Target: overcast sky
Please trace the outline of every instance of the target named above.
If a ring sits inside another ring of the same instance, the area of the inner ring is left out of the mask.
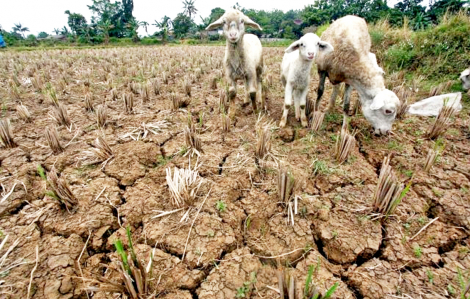
[[[54,28],[61,28],[67,24],[67,16],[64,12],[68,10],[84,15],[88,23],[92,15],[87,5],[91,5],[92,0],[2,0],[0,7],[0,24],[4,30],[10,31],[15,23],[20,23],[31,30],[28,34],[37,34],[42,31],[52,34]],[[212,8],[219,7],[226,9],[234,5],[237,1],[241,7],[268,10],[279,9],[284,11],[302,9],[306,5],[314,3],[314,0],[272,0],[268,1],[264,0],[196,0],[195,5],[198,10],[198,13],[195,18],[196,23],[200,23],[200,16],[208,17]],[[178,0],[169,0],[165,1],[157,0],[134,0],[134,8],[133,15],[140,21],[147,21],[150,25],[156,20],[160,21],[163,16],[166,15],[173,19],[178,13],[183,11],[183,4]],[[151,26],[147,29],[150,34],[156,30],[155,26]],[[392,6],[399,0],[391,0],[388,5]],[[139,32],[143,36],[146,32],[140,27]]]

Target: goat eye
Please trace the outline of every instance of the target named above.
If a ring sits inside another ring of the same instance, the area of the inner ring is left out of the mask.
[[[386,109],[385,112],[386,115],[390,115],[393,114],[394,111],[392,110]]]
[[[302,47],[305,45],[302,43],[299,45]]]
[[[244,22],[243,18],[240,22],[242,25]]]

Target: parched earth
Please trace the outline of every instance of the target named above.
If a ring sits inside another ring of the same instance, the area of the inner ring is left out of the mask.
[[[1,119],[10,121],[15,148],[0,148],[0,179],[2,190],[0,209],[1,248],[0,255],[0,298],[119,298],[125,295],[90,288],[100,279],[122,285],[114,242],[119,239],[127,245],[126,228],[130,228],[136,254],[145,266],[153,256],[152,276],[148,284],[153,297],[171,299],[278,298],[278,271],[282,269],[294,277],[297,290],[302,290],[310,266],[314,266],[313,283],[322,294],[333,285],[339,283],[333,298],[458,298],[470,277],[470,137],[469,98],[463,95],[464,109],[455,117],[442,138],[431,142],[425,134],[434,119],[408,116],[394,124],[394,134],[382,137],[373,136],[369,125],[359,112],[351,118],[351,127],[357,130],[356,144],[348,160],[341,165],[334,160],[334,147],[342,122],[341,107],[326,115],[321,131],[314,133],[301,127],[291,111],[288,127],[282,130],[277,127],[282,111],[283,91],[279,78],[279,70],[283,52],[282,48],[265,48],[264,88],[268,111],[255,116],[250,105],[243,106],[244,88],[241,81],[229,132],[223,132],[219,98],[225,87],[222,77],[223,47],[187,47],[183,46],[13,52],[0,52],[0,97],[2,101]],[[372,200],[383,158],[391,153],[391,166],[402,183],[412,182],[410,190],[394,214],[386,219],[376,217],[372,208]],[[179,210],[173,205],[166,178],[166,169],[185,168],[198,169],[204,181],[193,203]],[[297,181],[298,212],[290,224],[277,192],[277,165],[282,162],[291,169]],[[55,169],[68,184],[78,203],[69,211],[47,191],[51,189],[38,173],[38,164],[48,173]],[[269,124],[272,133],[270,154],[262,161],[256,161],[257,125]],[[183,134],[189,122],[195,123],[204,152],[191,156]],[[91,161],[90,154],[99,135],[106,139],[114,156],[106,161]],[[53,118],[52,88],[67,111],[72,126],[57,125]],[[446,147],[429,174],[423,171],[427,151],[437,143]],[[52,153],[45,136],[45,128],[56,125],[63,152]],[[106,106],[107,125],[98,128],[96,112],[86,110],[85,97],[91,100],[95,110]],[[186,108],[172,109],[171,94],[190,101]],[[131,93],[135,101],[132,112],[126,112],[123,96]],[[19,116],[16,106],[21,103],[30,111],[30,122]],[[309,98],[315,98],[318,77],[313,69]],[[389,86],[399,86],[404,83],[392,74],[386,78]],[[427,97],[423,87],[412,94],[411,101]],[[184,80],[191,82],[191,96],[184,95]],[[325,109],[331,88],[329,87],[322,104]]]

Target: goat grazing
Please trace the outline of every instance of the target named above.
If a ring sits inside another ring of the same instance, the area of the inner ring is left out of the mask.
[[[261,43],[257,36],[250,34],[245,34],[245,26],[251,27],[258,30],[263,30],[260,26],[238,10],[234,9],[229,9],[219,19],[208,26],[205,30],[212,30],[219,27],[223,27],[224,34],[226,37],[226,48],[224,61],[227,81],[230,82],[229,95],[229,100],[233,100],[237,92],[237,86],[236,81],[243,78],[245,81],[246,94],[247,92],[245,103],[251,100],[254,111],[257,111],[257,99],[261,104],[264,109],[264,99],[262,96],[262,72],[263,68],[262,47]]]
[[[308,92],[308,88],[310,79],[310,71],[315,57],[319,51],[326,52],[330,52],[334,49],[329,43],[321,41],[317,35],[312,33],[307,33],[300,39],[292,44],[286,49],[281,66],[281,80],[285,89],[284,109],[280,124],[280,127],[284,127],[287,121],[288,111],[292,103],[292,98],[294,98],[295,110],[295,115],[297,120],[301,120],[302,126],[308,127],[308,120],[306,114],[306,100]]]
[[[335,85],[330,102],[330,108],[332,108],[339,90],[339,83],[345,82],[346,86],[344,97],[344,112],[348,114],[350,95],[353,87],[358,91],[364,116],[372,125],[376,134],[386,134],[391,130],[400,101],[393,92],[385,88],[383,71],[377,64],[374,53],[370,53],[371,41],[367,25],[364,19],[354,16],[347,16],[334,21],[331,25],[321,36],[322,41],[329,42],[334,48],[334,52],[319,52],[315,61],[317,65],[320,78],[316,107],[319,107],[319,103],[324,91],[324,87],[326,76],[334,86]]]

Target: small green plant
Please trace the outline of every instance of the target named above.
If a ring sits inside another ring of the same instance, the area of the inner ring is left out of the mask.
[[[213,238],[215,236],[215,232],[211,230],[207,232],[207,236],[211,238]]]
[[[236,292],[237,290],[236,298],[247,298],[247,295],[249,295],[251,291],[253,286],[256,282],[256,272],[251,272],[250,275],[250,281],[246,281],[244,282],[242,287],[238,288],[237,288]]]
[[[314,160],[312,164],[313,166],[313,175],[325,174],[323,175],[325,175],[330,173],[331,172],[329,168],[325,162],[320,160]]]
[[[189,149],[187,145],[183,145],[180,149],[178,153],[180,156],[184,156],[188,151]]]
[[[318,271],[320,266],[320,261],[319,259],[316,266],[310,265],[309,268],[306,279],[304,289],[304,298],[309,299],[329,299],[334,293],[339,285],[338,281],[331,287],[327,290],[327,292],[323,295],[317,290],[316,286],[312,284],[313,273]]]
[[[45,181],[47,181],[47,179],[44,168],[39,164],[37,166],[37,172],[41,178]]]
[[[460,297],[460,299],[470,299],[470,293],[467,297],[467,293],[469,293],[470,289],[470,279],[465,279],[460,268],[458,268],[457,271],[457,275],[460,288],[461,292]]]
[[[456,293],[454,286],[452,284],[448,284],[447,287],[447,289],[450,295],[455,295]]]
[[[422,257],[422,250],[420,246],[418,245],[416,246],[415,246],[413,250],[414,254],[418,259]]]
[[[219,199],[216,203],[216,209],[220,212],[225,212],[227,207],[226,203],[224,201],[220,200]]]
[[[427,218],[423,216],[420,216],[418,219],[418,221],[420,225],[424,225],[427,221]]]
[[[432,271],[430,270],[426,270],[426,274],[428,278],[428,281],[432,284],[434,284],[434,275]]]

